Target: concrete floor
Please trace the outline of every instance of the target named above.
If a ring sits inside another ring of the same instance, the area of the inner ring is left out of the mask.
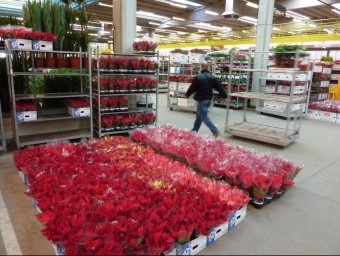
[[[210,117],[217,125],[221,132],[220,137],[232,144],[243,146],[258,153],[267,153],[304,164],[303,170],[296,178],[296,184],[285,195],[260,209],[248,206],[246,219],[228,233],[200,253],[200,255],[282,255],[286,254],[311,255],[340,255],[340,125],[313,120],[302,120],[300,137],[292,144],[284,148],[250,140],[230,136],[224,133],[225,109],[219,108],[210,108]],[[0,210],[0,254],[12,254],[39,255],[54,254],[51,244],[40,233],[42,226],[35,218],[36,211],[33,207],[30,198],[24,194],[26,188],[12,163],[12,154],[16,149],[12,142],[8,144],[9,152],[0,154],[0,190],[4,203]],[[160,99],[158,124],[170,123],[178,127],[191,129],[195,116],[192,112],[175,110],[171,111],[166,107],[166,94],[160,94]],[[259,122],[266,122],[282,125],[286,122],[279,118],[271,117],[250,112],[250,117]],[[231,113],[232,122],[240,119],[243,111],[239,110]],[[203,135],[210,136],[210,132],[204,124],[199,132]],[[10,235],[10,224],[14,226],[15,237]],[[5,215],[8,214],[10,220],[6,221]]]

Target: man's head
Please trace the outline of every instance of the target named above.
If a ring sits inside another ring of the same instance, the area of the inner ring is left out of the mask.
[[[205,63],[201,63],[201,68],[202,72],[204,70],[209,70],[210,72],[210,65],[208,63],[204,62]]]

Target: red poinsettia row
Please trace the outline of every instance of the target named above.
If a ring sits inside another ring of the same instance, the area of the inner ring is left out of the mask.
[[[193,81],[194,77],[195,76],[191,76],[175,75],[171,75],[170,77],[169,75],[169,80],[173,82],[191,83]]]
[[[141,41],[137,41],[133,42],[132,47],[133,45],[133,50],[136,52],[155,52],[156,49],[158,45],[158,43],[156,42],[145,40],[139,40]]]
[[[80,98],[78,99],[66,100],[66,103],[69,107],[74,108],[79,108],[90,107],[90,100],[87,98]]]
[[[104,70],[120,71],[124,71],[149,72],[156,72],[157,68],[158,68],[158,64],[155,60],[140,58],[131,57],[117,56],[104,56],[106,57],[101,57],[99,60],[99,69]],[[94,58],[93,63],[94,67],[97,68],[97,60],[95,59]]]
[[[189,170],[182,164],[157,154],[151,149],[142,147],[125,137],[114,137],[75,144],[64,142],[28,148],[14,154],[14,160],[16,167],[27,175],[29,182],[29,195],[35,198],[42,212],[36,216],[45,226],[42,232],[46,238],[65,247],[65,254],[138,255],[157,255],[169,249],[175,241],[182,242],[187,241],[193,232],[207,234],[210,227],[215,227],[227,220],[230,213],[248,202],[247,194],[238,189],[200,176]]]
[[[33,31],[21,28],[7,28],[9,29],[3,28],[5,29],[0,29],[0,38],[9,38],[24,39],[39,40],[50,41],[54,41],[56,37],[55,35],[50,33],[46,32]]]
[[[149,125],[153,125],[155,122],[156,117],[154,113],[152,112],[146,111],[142,113],[121,114],[107,115],[101,117],[101,123],[102,129],[109,131],[114,130],[123,130],[134,129],[138,127],[143,127]],[[94,120],[97,125],[99,124],[99,118],[95,116]]]
[[[106,110],[128,110],[128,98],[125,96],[115,96],[113,97],[101,97],[100,100],[101,109],[105,111]],[[98,105],[98,99],[96,96],[93,100],[95,105]]]
[[[340,113],[340,102],[336,100],[325,100],[323,101],[313,102],[309,102],[308,107],[309,109],[313,109],[325,111],[337,113]]]
[[[36,102],[35,102],[31,100],[17,100],[16,103],[16,111],[19,112],[31,111],[35,111],[37,110],[37,106]]]
[[[130,135],[133,140],[140,142],[153,148],[169,156],[185,162],[190,166],[198,170],[206,175],[224,180],[249,192],[250,196],[256,199],[262,199],[266,196],[274,196],[275,194],[286,190],[294,184],[293,179],[302,168],[289,161],[268,155],[262,155],[251,152],[242,147],[230,145],[221,140],[215,140],[211,138],[202,137],[191,131],[177,128],[170,125],[162,125],[164,126],[151,127],[144,129],[139,129],[134,131]]]
[[[156,90],[157,84],[157,78],[150,76],[138,76],[134,77],[128,76],[102,76],[99,81],[100,85],[100,92],[108,92],[119,93],[126,92],[131,91],[129,92],[146,91],[152,91]],[[94,77],[92,83],[95,88],[98,86],[98,77]]]

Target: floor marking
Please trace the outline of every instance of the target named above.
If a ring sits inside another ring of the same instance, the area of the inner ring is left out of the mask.
[[[22,255],[22,251],[21,250],[15,233],[5,204],[1,192],[0,193],[0,230],[5,247],[7,255]]]

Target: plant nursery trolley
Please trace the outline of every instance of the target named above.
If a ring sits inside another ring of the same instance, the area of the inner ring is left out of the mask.
[[[258,83],[258,91],[249,91],[249,79],[247,80],[246,91],[231,93],[229,89],[226,112],[225,128],[225,132],[232,135],[246,138],[264,142],[281,146],[286,146],[293,142],[299,137],[301,118],[308,100],[308,89],[304,90],[301,94],[293,94],[294,85],[296,80],[309,81],[311,76],[311,71],[302,71],[296,68],[292,69],[282,68],[272,69],[230,68],[230,72],[239,71],[246,72],[249,78],[252,73],[252,80],[256,79],[255,83]],[[291,90],[290,94],[286,95],[273,94],[261,92],[261,81],[264,75],[268,78],[268,73],[274,76],[284,76],[289,78],[291,82]],[[277,106],[274,110],[281,111],[285,111],[285,120],[275,118],[275,117],[259,115],[257,112],[252,111],[248,108],[247,99],[253,100],[257,106],[269,101]],[[234,116],[231,118],[231,97],[239,97],[244,99],[243,117],[241,121],[231,124],[231,120]],[[249,55],[255,53],[245,53]]]

